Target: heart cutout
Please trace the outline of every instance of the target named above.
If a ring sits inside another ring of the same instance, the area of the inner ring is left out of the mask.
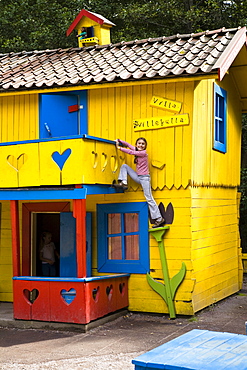
[[[91,156],[92,164],[93,168],[96,168],[98,164],[98,154],[96,152],[92,151]]]
[[[109,301],[112,299],[113,289],[112,283],[111,285],[106,287],[106,293]]]
[[[17,171],[19,171],[24,164],[27,160],[27,155],[24,153],[23,153],[20,155],[16,158],[16,157],[12,155],[8,155],[7,157],[7,161],[9,165]]]
[[[97,302],[99,298],[99,292],[100,288],[98,285],[98,287],[93,289],[92,292],[92,296],[95,302]]]
[[[52,158],[56,164],[57,164],[61,171],[66,161],[70,155],[72,151],[70,148],[68,148],[61,154],[58,152],[57,151],[52,154]]]
[[[39,295],[39,291],[36,289],[34,289],[31,291],[27,289],[24,289],[23,292],[24,296],[29,302],[29,303],[33,304],[36,299],[37,299]]]
[[[71,288],[71,289],[67,291],[68,290],[62,289],[60,293],[60,294],[63,299],[68,305],[71,304],[74,300],[76,296],[76,290],[73,288]]]
[[[104,153],[102,153],[101,156],[101,170],[104,171],[106,167],[108,162],[107,155]]]
[[[121,295],[123,296],[125,292],[125,283],[120,283],[119,286],[119,290]]]

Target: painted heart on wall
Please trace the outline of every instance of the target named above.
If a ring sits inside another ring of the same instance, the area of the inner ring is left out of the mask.
[[[12,167],[17,171],[19,171],[24,164],[27,160],[27,154],[23,153],[20,155],[16,158],[16,157],[12,155],[8,155],[7,157],[7,161],[10,166]]]
[[[58,152],[57,151],[52,154],[52,158],[56,164],[57,164],[61,171],[62,171],[64,165],[66,161],[70,155],[72,151],[70,148],[68,148],[61,154]]]

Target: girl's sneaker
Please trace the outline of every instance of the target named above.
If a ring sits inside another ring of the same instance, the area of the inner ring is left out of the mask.
[[[155,220],[154,224],[153,224],[152,228],[157,228],[163,226],[164,226],[165,222],[165,219],[163,218],[159,221]]]
[[[113,184],[114,187],[118,189],[128,190],[126,189],[128,189],[128,185],[124,183],[122,181],[117,184]]]

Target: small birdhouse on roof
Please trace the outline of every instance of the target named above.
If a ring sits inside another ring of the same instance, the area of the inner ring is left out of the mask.
[[[77,34],[79,47],[96,45],[94,44],[102,45],[111,44],[110,35],[110,28],[116,25],[99,14],[97,14],[83,9],[77,16],[68,29],[66,33],[68,37],[75,28],[77,30]]]

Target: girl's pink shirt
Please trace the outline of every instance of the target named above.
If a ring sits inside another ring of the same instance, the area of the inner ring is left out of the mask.
[[[137,156],[136,171],[138,176],[139,175],[149,175],[148,160],[148,155],[146,151],[147,150],[137,151],[135,147],[135,146],[132,145],[122,140],[119,140],[119,142],[125,146],[129,147],[127,148],[123,148],[121,147],[119,148],[122,152],[126,152],[125,153]]]

